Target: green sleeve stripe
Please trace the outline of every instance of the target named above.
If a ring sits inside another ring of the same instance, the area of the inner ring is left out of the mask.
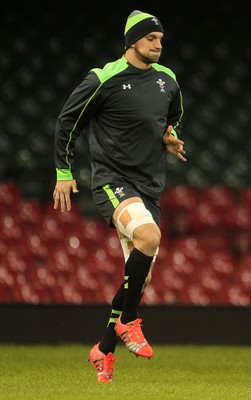
[[[179,126],[180,123],[183,117],[184,111],[183,105],[183,101],[182,94],[180,88],[179,89],[180,98],[181,110],[181,114],[179,119],[177,123],[174,127],[173,129],[174,131],[176,127]]]
[[[155,63],[151,66],[157,71],[161,71],[169,75],[170,77],[174,79],[178,87],[179,92],[180,96],[181,112],[181,114],[179,120],[175,126],[174,125],[174,129],[179,125],[183,116],[184,112],[183,103],[182,94],[179,86],[176,79],[176,75],[174,74],[172,70],[162,65]]]
[[[173,129],[171,133],[174,137],[178,139],[178,136],[175,130]]]
[[[178,87],[179,92],[180,96],[181,114],[178,121],[174,127],[174,130],[178,127],[183,117],[184,112],[182,94],[180,88],[177,82],[176,77],[172,70],[162,65],[155,63],[151,66],[157,71],[161,71],[167,74],[172,78],[174,79]]]
[[[103,188],[112,204],[115,209],[119,204],[120,204],[118,199],[116,197],[114,193],[111,189],[109,185],[107,184],[108,185],[104,185]]]
[[[73,133],[75,130],[86,108],[92,99],[96,94],[97,92],[100,88],[102,84],[100,84],[96,90],[86,103],[82,110],[81,111],[78,118],[75,123],[70,133],[68,142],[66,146],[66,163],[68,164],[69,168],[70,169],[71,169],[71,165],[68,158],[69,156],[69,148],[72,138]]]
[[[62,169],[56,168],[57,180],[72,180],[73,178],[72,174],[70,169]]]

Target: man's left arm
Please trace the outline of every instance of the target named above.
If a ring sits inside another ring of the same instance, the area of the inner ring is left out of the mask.
[[[165,134],[163,136],[163,142],[166,150],[177,156],[181,161],[187,161],[187,159],[183,156],[187,153],[184,150],[184,142],[179,139],[182,129],[182,119],[184,111],[183,108],[182,95],[179,87],[177,83],[176,89],[173,95],[172,101],[170,105],[167,121],[167,125]]]
[[[171,125],[173,126],[173,129],[172,134],[177,138],[181,137],[182,135],[182,120],[184,112],[182,94],[180,88],[177,83],[175,81],[176,85],[173,94],[167,118],[167,127]]]

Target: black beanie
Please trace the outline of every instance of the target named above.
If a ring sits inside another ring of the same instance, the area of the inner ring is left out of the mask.
[[[125,40],[125,48],[127,49],[133,44],[143,37],[152,32],[160,32],[164,33],[163,27],[158,19],[154,16],[150,14],[138,10],[134,10],[128,17],[124,32]]]

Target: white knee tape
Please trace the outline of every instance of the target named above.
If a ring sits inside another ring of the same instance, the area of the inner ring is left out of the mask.
[[[120,232],[131,240],[132,240],[133,236],[133,231],[138,227],[142,225],[151,223],[152,224],[156,224],[149,210],[147,210],[144,204],[140,202],[135,202],[129,204],[122,209],[118,216],[117,221],[117,226]]]
[[[126,263],[130,255],[130,250],[128,244],[129,243],[131,243],[131,240],[129,238],[125,237],[121,239],[120,240],[122,249],[124,257]],[[156,251],[153,257],[152,263],[155,263],[159,250],[159,247],[157,247]]]
[[[157,247],[155,254],[154,254],[152,262],[155,263],[159,250],[159,247]]]
[[[125,237],[121,239],[120,238],[121,246],[122,248],[125,261],[126,262],[130,255],[130,251],[128,245],[128,244],[130,241],[130,239],[126,237]]]

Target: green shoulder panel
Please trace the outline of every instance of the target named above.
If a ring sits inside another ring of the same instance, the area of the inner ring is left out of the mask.
[[[156,63],[152,64],[152,66],[155,70],[164,72],[165,73],[172,77],[177,83],[176,78],[176,77],[172,70],[162,65]]]
[[[111,78],[124,70],[128,67],[128,65],[124,56],[123,57],[113,62],[110,62],[105,65],[102,69],[100,68],[94,68],[90,71],[95,73],[98,77],[101,83],[102,84]]]

